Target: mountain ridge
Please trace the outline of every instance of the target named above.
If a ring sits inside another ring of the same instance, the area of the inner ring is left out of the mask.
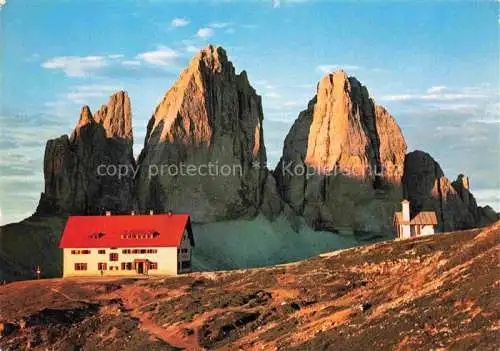
[[[312,228],[333,231],[346,227],[361,232],[391,232],[393,214],[403,197],[414,199],[413,210],[435,210],[439,215],[441,230],[465,229],[489,223],[493,217],[491,209],[479,207],[469,189],[469,179],[462,177],[453,182],[447,180],[438,164],[427,154],[428,161],[420,162],[414,155],[421,155],[418,150],[408,153],[404,136],[395,119],[386,108],[375,103],[365,86],[357,78],[348,76],[343,70],[325,74],[318,83],[316,93],[292,126],[284,142],[282,157],[272,173],[266,167],[267,158],[264,137],[262,100],[250,83],[245,70],[237,74],[223,47],[209,45],[196,53],[156,107],[148,123],[144,146],[137,160],[130,161],[130,144],[133,140],[131,103],[126,91],[117,92],[93,116],[88,106],[82,107],[80,118],[68,141],[63,137],[48,142],[45,157],[45,189],[36,213],[55,213],[91,213],[139,211],[179,211],[191,213],[195,222],[205,223],[242,218],[252,218],[261,213],[271,220],[284,212],[289,216],[303,216]],[[119,153],[128,155],[128,162],[123,156],[104,153],[98,160],[110,163],[126,161],[126,166],[139,167],[135,179],[127,178],[129,190],[120,201],[128,202],[125,206],[104,200],[117,197],[115,189],[110,196],[99,179],[92,180],[96,162],[79,169],[87,178],[65,186],[64,176],[58,177],[56,165],[61,164],[63,175],[68,158],[76,158],[83,165],[96,146],[104,143],[95,136],[80,138],[81,128],[103,128],[105,140],[122,139],[129,143]],[[151,174],[151,170],[189,164],[197,167],[216,162],[237,167],[239,174],[221,177]],[[425,178],[435,167],[444,186],[419,194],[418,185],[408,179]],[[102,192],[84,196],[72,195],[72,205],[60,199],[75,193],[74,188],[92,189],[98,183]],[[283,167],[290,165],[314,170],[312,176],[286,174]],[[68,154],[69,144],[81,145],[73,148],[79,151]],[[87,204],[93,201],[100,204],[92,208]],[[190,199],[185,197],[186,188],[191,193]],[[445,203],[446,215],[441,215]],[[79,206],[78,201],[88,203]]]
[[[42,264],[49,277],[60,275],[60,254],[57,244],[67,217],[72,214],[91,214],[143,212],[188,212],[206,236],[218,237],[222,230],[227,237],[236,231],[272,241],[272,250],[262,250],[264,243],[250,244],[255,252],[288,252],[277,256],[283,261],[345,246],[346,233],[351,246],[362,244],[361,237],[377,240],[392,238],[392,217],[403,197],[410,199],[413,213],[424,210],[436,211],[440,230],[448,231],[483,226],[498,220],[498,215],[491,208],[478,206],[471,192],[469,179],[462,174],[453,182],[447,179],[435,160],[428,154],[418,151],[407,153],[404,137],[396,121],[385,108],[376,104],[363,84],[341,71],[328,74],[321,79],[315,94],[293,124],[284,142],[282,157],[272,173],[265,167],[267,159],[264,137],[262,100],[250,83],[245,70],[237,75],[223,48],[208,46],[197,54],[155,109],[149,121],[143,149],[137,161],[133,156],[132,105],[126,92],[120,91],[112,95],[107,103],[93,114],[88,106],[83,106],[72,134],[47,141],[44,160],[44,189],[35,214],[22,222],[0,227],[0,259],[10,264],[0,266],[0,279],[18,279],[31,277],[33,266]],[[200,167],[208,164],[235,165],[242,171],[228,177],[159,174],[149,177],[148,168],[163,165],[181,167],[183,163]],[[314,170],[312,175],[283,173],[278,170],[284,163]],[[95,174],[100,165],[125,168],[129,171],[123,176]],[[334,237],[318,247],[310,237],[312,230],[329,232]],[[233,251],[227,255],[240,263],[224,262],[224,267],[237,268],[249,261],[237,259],[234,243],[220,239]],[[294,241],[305,248],[295,251],[287,246],[285,234],[292,230],[299,236]],[[203,267],[217,268],[204,251]],[[25,242],[31,242],[31,248],[27,260]],[[218,251],[209,244],[212,256]],[[309,246],[300,240],[309,240]]]

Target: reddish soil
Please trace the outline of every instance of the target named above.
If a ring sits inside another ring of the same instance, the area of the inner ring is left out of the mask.
[[[199,350],[208,349],[239,350],[497,350],[500,343],[500,250],[500,221],[486,228],[376,244],[324,255],[288,265],[228,272],[195,273],[179,277],[139,279],[59,279],[17,282],[0,287],[0,350],[32,349],[37,350],[163,350],[176,349]]]

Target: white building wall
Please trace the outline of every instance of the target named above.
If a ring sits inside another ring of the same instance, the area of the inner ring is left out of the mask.
[[[421,230],[421,234],[419,235],[431,235],[435,233],[434,226],[432,225],[424,225]]]
[[[410,238],[411,234],[410,227],[410,225],[403,224],[402,226],[401,224],[401,238],[406,239],[406,238]]]
[[[402,204],[402,220],[405,221],[409,222],[410,220],[410,203],[407,201],[403,200],[401,204]]]
[[[158,269],[146,271],[148,275],[177,275],[177,262],[178,260],[176,247],[137,247],[135,248],[124,248],[132,250],[137,249],[156,249],[158,253],[131,254],[126,254],[122,253],[123,248],[118,248],[114,249],[106,248],[101,249],[95,248],[67,248],[63,249],[63,277],[80,276],[101,276],[101,272],[98,268],[98,263],[107,263],[107,269],[103,272],[103,276],[132,276],[137,275],[136,269],[128,270],[122,270],[121,267],[122,262],[126,263],[130,262],[132,263],[137,259],[146,259],[152,262],[157,262]],[[75,270],[75,263],[87,263],[87,270],[79,271]],[[71,250],[90,250],[90,254],[71,254]],[[110,261],[110,253],[118,253],[118,261]],[[105,254],[99,254],[97,250],[105,250]]]

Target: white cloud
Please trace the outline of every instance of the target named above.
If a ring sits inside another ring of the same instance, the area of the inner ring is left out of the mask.
[[[348,71],[352,71],[360,69],[360,67],[356,65],[352,65],[344,64],[345,65],[339,64],[323,64],[317,66],[317,69],[323,73],[331,73],[340,69],[342,69]]]
[[[120,63],[122,63],[122,65],[129,66],[138,66],[142,63],[140,61],[136,60],[124,60]]]
[[[79,85],[70,87],[65,94],[58,94],[57,99],[52,101],[48,101],[44,103],[45,107],[47,108],[46,113],[56,116],[66,116],[69,112],[74,110],[74,105],[94,105],[94,103],[99,102],[98,106],[106,101],[107,97],[113,93],[124,88],[120,82],[109,82],[105,84],[97,84]]]
[[[266,97],[276,99],[281,97],[281,95],[274,91],[270,91],[265,94]]]
[[[5,0],[0,0],[0,8],[1,8],[5,5],[7,1]]]
[[[464,125],[468,128],[474,128],[488,125],[495,126],[500,123],[500,103],[498,103],[498,92],[489,86],[484,84],[466,87],[457,87],[433,86],[420,93],[412,92],[412,93],[388,95],[382,96],[381,100],[394,103],[399,109],[404,108],[408,113],[417,114],[423,116],[433,116],[438,119],[443,116],[447,118],[444,126],[438,126],[442,129],[449,126],[454,117],[460,117],[458,120],[465,124],[456,128],[457,133],[463,133]]]
[[[76,104],[89,104],[88,100],[92,98],[99,97],[104,97],[111,94],[113,92],[118,90],[116,86],[106,85],[93,84],[91,85],[85,85],[73,87],[72,91],[68,92],[66,98],[70,101]]]
[[[94,84],[89,84],[87,85],[79,85],[72,88],[76,91],[83,92],[94,91],[105,92],[109,92],[117,89],[115,85]]]
[[[282,4],[283,5],[294,5],[306,3],[311,1],[313,0],[272,0],[272,4],[273,8],[280,8]],[[270,0],[266,0],[267,3]]]
[[[214,35],[214,30],[211,28],[201,28],[197,31],[196,36],[197,36],[201,38],[208,38]]]
[[[496,101],[492,101],[491,103],[487,103],[484,107],[484,111],[480,114],[476,114],[477,117],[469,121],[472,123],[483,124],[490,124],[494,125],[496,124],[500,124],[500,102]]]
[[[387,95],[383,96],[381,100],[388,101],[450,101],[468,99],[477,99],[486,98],[486,95],[479,93],[456,92],[454,93],[434,93],[412,94]]]
[[[103,96],[103,94],[99,92],[73,92],[67,94],[67,99],[73,103],[79,105],[83,105],[88,104],[88,99],[91,98],[99,97]]]
[[[116,60],[114,59],[119,59],[124,57],[124,55],[120,54],[112,54],[107,56],[109,57],[107,58],[111,59]]]
[[[168,47],[163,46],[156,49],[158,50],[141,53],[137,55],[137,58],[143,60],[148,63],[154,65],[163,66],[167,66],[172,64],[179,55],[176,51]]]
[[[466,113],[468,114],[473,113],[479,109],[479,107],[477,104],[469,103],[460,103],[462,102],[454,103],[446,102],[444,103],[436,103],[432,105],[435,108],[440,110],[457,112],[462,113]]]
[[[445,90],[447,88],[444,86],[433,86],[428,89],[427,92],[429,94],[439,93]]]
[[[186,51],[191,53],[198,52],[199,50],[199,48],[193,45],[186,45]]]
[[[278,99],[282,97],[282,95],[276,91],[276,89],[282,87],[279,85],[275,85],[267,80],[263,79],[258,79],[254,81],[253,82],[254,85],[259,87],[259,89],[257,90],[263,91],[263,95],[268,98],[274,99]],[[278,106],[281,108],[282,106],[283,105]]]
[[[314,89],[316,85],[314,84],[295,84],[290,86],[293,88],[304,89]]]
[[[210,29],[211,28],[215,28],[218,29],[225,28],[231,25],[229,24],[231,23],[223,22],[216,22],[209,24]]]
[[[257,24],[242,24],[241,27],[247,29],[255,29],[259,27]]]
[[[470,121],[471,123],[488,124],[499,124],[500,126],[500,119],[474,119]]]
[[[179,27],[183,27],[189,24],[190,23],[189,20],[188,20],[184,18],[174,18],[171,22],[171,27],[177,28]]]
[[[267,80],[256,80],[254,83],[254,84],[259,85],[265,85],[269,84]]]
[[[84,57],[76,56],[65,56],[61,57],[56,57],[52,58],[45,62],[40,65],[44,68],[49,69],[59,69],[63,71],[69,77],[85,77],[91,74],[91,72],[102,68],[109,64],[108,60],[102,56],[88,56]]]
[[[259,79],[261,80],[257,79],[259,80],[255,80],[254,83],[256,85],[262,86],[264,88],[269,90],[273,90],[277,88],[279,86],[274,84],[273,84],[267,80]]]

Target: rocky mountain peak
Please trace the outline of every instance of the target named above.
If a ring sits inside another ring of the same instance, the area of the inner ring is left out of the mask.
[[[422,151],[416,150],[406,155],[403,179],[405,197],[410,201],[412,211],[416,212],[428,210],[435,211],[438,217],[439,229],[443,231],[466,229],[485,224],[498,219],[495,213],[486,208],[478,207],[475,199],[469,189],[469,178],[461,173],[453,183],[444,174],[439,164],[429,154]]]
[[[417,151],[406,155],[406,142],[396,121],[384,107],[376,105],[365,86],[342,70],[327,74],[319,81],[315,94],[295,121],[285,140],[282,156],[272,175],[266,168],[267,155],[264,143],[262,102],[244,70],[238,75],[223,48],[209,45],[196,54],[156,108],[148,124],[144,147],[139,158],[140,168],[135,180],[131,173],[120,179],[98,175],[96,168],[103,164],[130,168],[135,166],[132,150],[132,116],[130,99],[125,91],[116,92],[93,116],[88,106],[82,107],[79,119],[71,138],[64,136],[47,142],[44,164],[45,188],[37,211],[41,213],[102,213],[104,209],[116,212],[125,212],[133,209],[144,210],[189,212],[195,222],[205,222],[252,217],[261,212],[272,219],[282,211],[289,215],[302,215],[313,228],[335,231],[346,229],[363,232],[377,232],[386,235],[392,231],[392,215],[400,206],[404,189],[414,211],[435,209],[443,230],[467,228],[497,217],[492,209],[478,207],[469,189],[469,179],[462,174],[451,183],[430,155]]]
[[[126,91],[119,91],[110,96],[108,104],[102,107],[100,111],[96,113],[106,132],[106,137],[111,138],[119,138],[131,141],[133,139],[132,126],[132,113],[130,99]]]
[[[79,137],[81,128],[91,124],[94,124],[95,122],[90,109],[89,106],[85,105],[83,106],[82,106],[79,119],[75,128],[73,131],[71,138],[73,140],[78,137]]]
[[[132,117],[129,97],[126,92],[120,91],[110,97],[107,105],[105,105],[93,116],[88,106],[82,107],[79,119],[70,139],[65,135],[59,138],[48,141],[45,149],[44,166],[45,189],[36,212],[45,214],[64,213],[89,214],[101,213],[105,210],[121,212],[130,210],[133,206],[133,180],[131,174],[120,179],[110,175],[98,173],[98,167],[102,165],[124,166],[135,165],[132,149]]]
[[[95,112],[94,115],[94,120],[98,123],[102,123],[107,114],[107,105],[103,105],[105,104],[101,105],[100,109]]]
[[[313,227],[320,229],[336,230],[344,227],[348,227],[363,231],[390,231],[392,214],[401,198],[401,179],[406,148],[406,143],[400,129],[394,119],[384,108],[377,106],[370,97],[367,89],[355,77],[349,77],[342,69],[322,77],[318,84],[316,95],[312,98],[305,110],[300,113],[285,141],[282,158],[275,171],[279,188],[283,198],[296,212],[304,216]],[[313,175],[295,174],[285,174],[281,171],[286,164],[288,169],[303,166],[314,169]]]
[[[316,97],[316,102],[314,107],[311,127],[309,132],[308,145],[305,163],[317,169],[319,173],[329,173],[336,165],[342,155],[342,145],[347,141],[353,145],[358,144],[360,148],[365,148],[367,143],[359,129],[360,125],[352,125],[351,111],[352,101],[350,96],[351,90],[348,77],[344,71],[340,70],[332,74],[328,74],[321,79],[318,85]],[[359,154],[364,150],[352,150]],[[354,133],[349,135],[351,129]]]
[[[88,105],[84,105],[81,109],[80,116],[78,123],[78,126],[82,126],[92,122],[94,122],[91,111]]]
[[[319,85],[318,91],[324,90],[320,88],[322,87],[322,86],[327,89],[331,90],[334,88],[338,89],[345,86],[349,83],[349,77],[346,72],[342,69],[339,69],[335,71],[327,74],[320,80],[318,85]]]
[[[156,108],[148,126],[145,146],[139,158],[142,171],[159,164],[177,165],[182,163],[197,166],[207,165],[212,162],[238,169],[227,176],[205,177],[199,174],[192,176],[174,176],[166,174],[151,177],[143,172],[139,174],[137,194],[140,206],[146,209],[185,211],[191,213],[194,220],[204,222],[216,219],[232,219],[256,214],[263,201],[263,188],[267,178],[267,170],[263,168],[259,170],[252,167],[255,162],[265,166],[266,158],[262,125],[263,116],[261,98],[251,86],[246,73],[236,74],[233,64],[228,60],[226,53],[222,48],[209,45],[194,56],[189,65],[170,89]],[[186,198],[184,190],[189,188],[191,196]]]
[[[382,174],[387,181],[398,183],[403,171],[404,156],[406,152],[406,143],[399,127],[392,116],[383,107],[376,105],[370,97],[367,88],[360,83],[355,77],[349,77],[342,69],[323,77],[318,84],[316,96],[312,99],[304,113],[311,116],[312,120],[309,127],[307,141],[307,151],[304,161],[308,166],[312,166],[321,174],[331,173],[333,169],[348,171],[352,176],[365,177],[378,173]]]
[[[221,47],[215,46],[211,44],[201,50],[192,60],[190,66],[202,63],[206,67],[214,72],[221,72],[229,67],[234,69],[231,62],[228,59],[226,51]]]
[[[228,59],[224,48],[208,45],[194,56],[185,70],[181,73],[179,78],[167,92],[162,101],[156,108],[148,126],[148,137],[151,137],[151,133],[154,129],[161,142],[167,141],[171,142],[175,140],[179,143],[209,146],[213,138],[212,118],[217,111],[213,110],[214,106],[210,104],[213,100],[214,94],[218,94],[222,88],[228,89],[237,79],[234,67]],[[194,101],[198,101],[199,105],[194,106]],[[183,109],[183,113],[178,114],[179,109]],[[204,94],[212,94],[211,98]],[[161,123],[161,127],[157,128]]]
[[[469,177],[463,174],[459,174],[457,177],[457,178],[453,183],[456,189],[460,189],[469,190]]]

